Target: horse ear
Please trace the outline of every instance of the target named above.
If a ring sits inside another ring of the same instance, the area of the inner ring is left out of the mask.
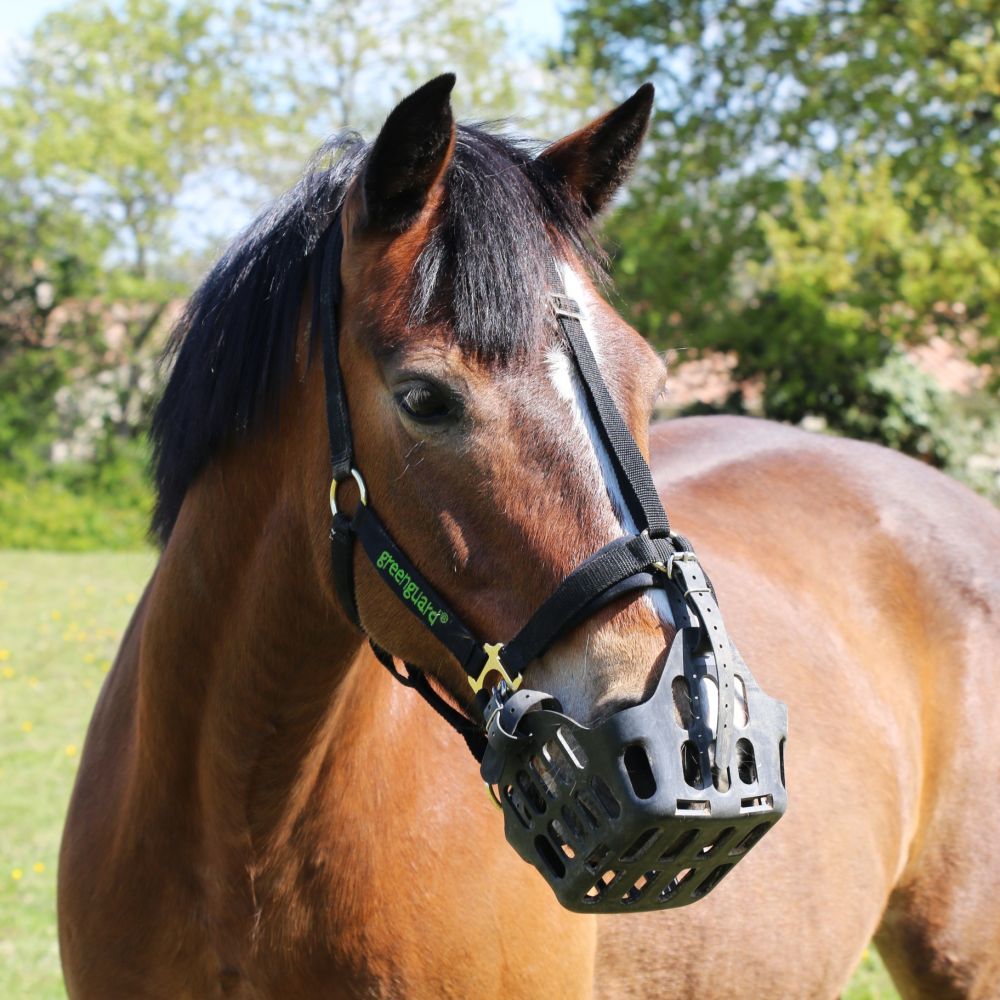
[[[396,233],[404,232],[419,216],[435,183],[444,171],[453,151],[455,128],[449,98],[457,77],[448,73],[434,78],[402,100],[390,113],[373,145],[365,170],[362,187],[364,202],[363,222],[366,227]]]
[[[648,128],[653,104],[654,86],[647,82],[621,105],[547,148],[539,155],[539,159],[550,166],[579,196],[586,212],[592,216],[598,214],[628,177]]]

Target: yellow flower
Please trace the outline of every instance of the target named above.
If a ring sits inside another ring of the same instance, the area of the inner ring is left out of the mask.
[[[42,874],[45,870],[45,864],[39,861],[34,863],[33,867],[33,871],[38,874]]]
[[[61,612],[57,610],[53,610],[51,613],[51,617],[53,621],[59,621],[62,617]]]
[[[39,685],[39,681],[37,677],[28,677],[28,684],[31,688],[35,689]]]
[[[7,589],[9,583],[5,580],[0,580],[0,591]]]
[[[15,671],[10,667],[4,667],[2,670],[2,674],[5,679],[10,679],[14,677]]]
[[[0,661],[6,661],[10,659],[10,651],[6,649],[0,649]]]
[[[84,663],[90,664],[94,663],[96,659],[95,654],[91,653],[86,653],[83,658]]]
[[[65,752],[66,756],[70,757],[74,757],[77,753],[77,748],[74,744],[70,744],[65,747]]]
[[[23,876],[23,870],[19,868],[14,868],[11,872],[11,878],[15,881],[19,881]]]
[[[33,728],[33,723],[30,721],[26,721],[22,723],[21,728],[24,733],[30,733]]]

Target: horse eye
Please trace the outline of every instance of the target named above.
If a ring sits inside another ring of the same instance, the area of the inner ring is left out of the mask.
[[[443,420],[452,414],[453,402],[444,391],[430,383],[422,382],[408,386],[396,396],[397,403],[410,418],[423,422],[434,422]]]

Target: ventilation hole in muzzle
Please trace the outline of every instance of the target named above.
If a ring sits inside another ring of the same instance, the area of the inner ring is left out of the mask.
[[[561,812],[562,819],[571,835],[581,840],[585,836],[585,832],[581,822],[575,811],[567,805],[563,805]]]
[[[629,863],[636,860],[648,849],[651,844],[659,835],[659,830],[654,828],[646,831],[637,838],[621,856],[620,860],[624,863]]]
[[[553,820],[547,825],[551,840],[566,858],[572,860],[576,855],[571,843],[565,827],[559,820]]]
[[[674,719],[677,724],[686,730],[690,728],[693,717],[690,687],[686,678],[682,676],[676,676],[671,683],[671,689],[673,698],[674,714]]]
[[[660,872],[654,870],[650,870],[640,875],[633,884],[621,897],[623,903],[630,904],[637,902],[650,888],[653,883],[659,876]]]
[[[721,865],[712,870],[708,876],[698,885],[692,893],[692,899],[700,898],[706,895],[716,887],[730,870],[734,867],[733,863]]]
[[[721,831],[715,839],[713,843],[703,846],[698,853],[698,857],[710,858],[714,855],[729,842],[735,832],[735,827],[728,827]]]
[[[699,829],[692,829],[682,834],[671,843],[659,856],[658,861],[661,865],[675,860],[693,844],[699,835]]]
[[[730,771],[728,767],[722,772],[717,767],[712,767],[712,779],[714,787],[720,792],[727,792],[731,786],[731,778]]]
[[[555,740],[550,740],[542,747],[542,756],[551,780],[557,781],[566,786],[571,786],[575,778],[575,767],[561,744]]]
[[[557,737],[573,765],[579,770],[583,770],[588,766],[589,758],[579,741],[571,729],[565,726],[560,726],[557,730]]]
[[[701,800],[677,799],[677,814],[711,814],[711,806],[710,802]]]
[[[750,812],[759,811],[772,808],[773,802],[773,797],[770,793],[765,795],[743,798],[741,798],[741,812]]]
[[[609,869],[604,872],[599,881],[599,882],[605,889],[610,887],[616,883],[623,874],[621,870]]]
[[[740,780],[743,784],[751,784],[756,782],[758,778],[754,749],[752,743],[747,738],[740,738],[736,744],[736,754],[738,762],[738,772]]]
[[[779,743],[779,754],[780,778],[782,786],[785,787],[785,765],[784,754],[786,739],[782,738]]]
[[[626,747],[623,754],[623,760],[628,778],[637,797],[641,799],[649,799],[655,794],[657,786],[648,754],[644,746],[640,744],[633,744]]]
[[[692,788],[701,789],[703,785],[702,773],[699,752],[693,741],[688,740],[681,745],[681,755],[682,771],[685,782]]]
[[[609,848],[603,844],[598,844],[585,861],[585,867],[592,873],[596,872],[605,858],[606,858],[609,852]]]
[[[749,702],[747,696],[747,691],[745,683],[742,677],[734,675],[734,722],[737,728],[743,729],[749,724]]]
[[[530,828],[531,822],[531,815],[527,810],[522,796],[519,791],[509,784],[504,790],[503,796],[510,805],[514,813],[525,828]]]
[[[755,827],[733,848],[729,852],[729,857],[737,857],[746,853],[755,846],[768,830],[772,823],[761,823]]]
[[[576,791],[574,797],[582,815],[589,826],[595,830],[599,828],[600,824],[600,808],[597,801],[588,789],[583,788]]]
[[[621,807],[611,790],[604,780],[597,775],[592,779],[591,786],[605,812],[610,819],[617,819],[621,812]]]
[[[529,765],[531,769],[538,778],[545,792],[550,798],[555,799],[558,794],[558,788],[556,780],[548,763],[540,756],[536,754],[529,759]]]
[[[690,868],[681,870],[660,893],[658,898],[662,901],[668,900],[678,893],[681,887],[686,882],[696,874],[696,869]]]
[[[564,862],[557,851],[546,837],[540,835],[536,837],[534,843],[538,854],[546,868],[557,878],[564,877],[566,870]]]
[[[546,810],[546,802],[541,792],[525,771],[519,771],[516,776],[516,782],[519,789],[523,795],[529,808],[534,810],[535,813],[540,814]]]

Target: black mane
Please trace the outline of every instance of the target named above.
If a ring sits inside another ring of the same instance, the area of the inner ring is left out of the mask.
[[[301,181],[254,222],[224,254],[191,299],[166,351],[173,368],[151,422],[157,498],[151,529],[161,544],[168,539],[189,486],[220,448],[271,414],[292,367],[296,330],[306,285],[323,254],[317,252],[353,177],[363,169],[370,146],[354,134],[337,137],[322,148]],[[548,226],[561,234],[592,267],[597,266],[586,220],[578,203],[527,146],[476,127],[459,126],[455,151],[447,172],[441,218],[418,258],[409,310],[413,321],[446,318],[458,346],[481,357],[503,360],[532,347],[545,288],[544,274],[549,246]]]

